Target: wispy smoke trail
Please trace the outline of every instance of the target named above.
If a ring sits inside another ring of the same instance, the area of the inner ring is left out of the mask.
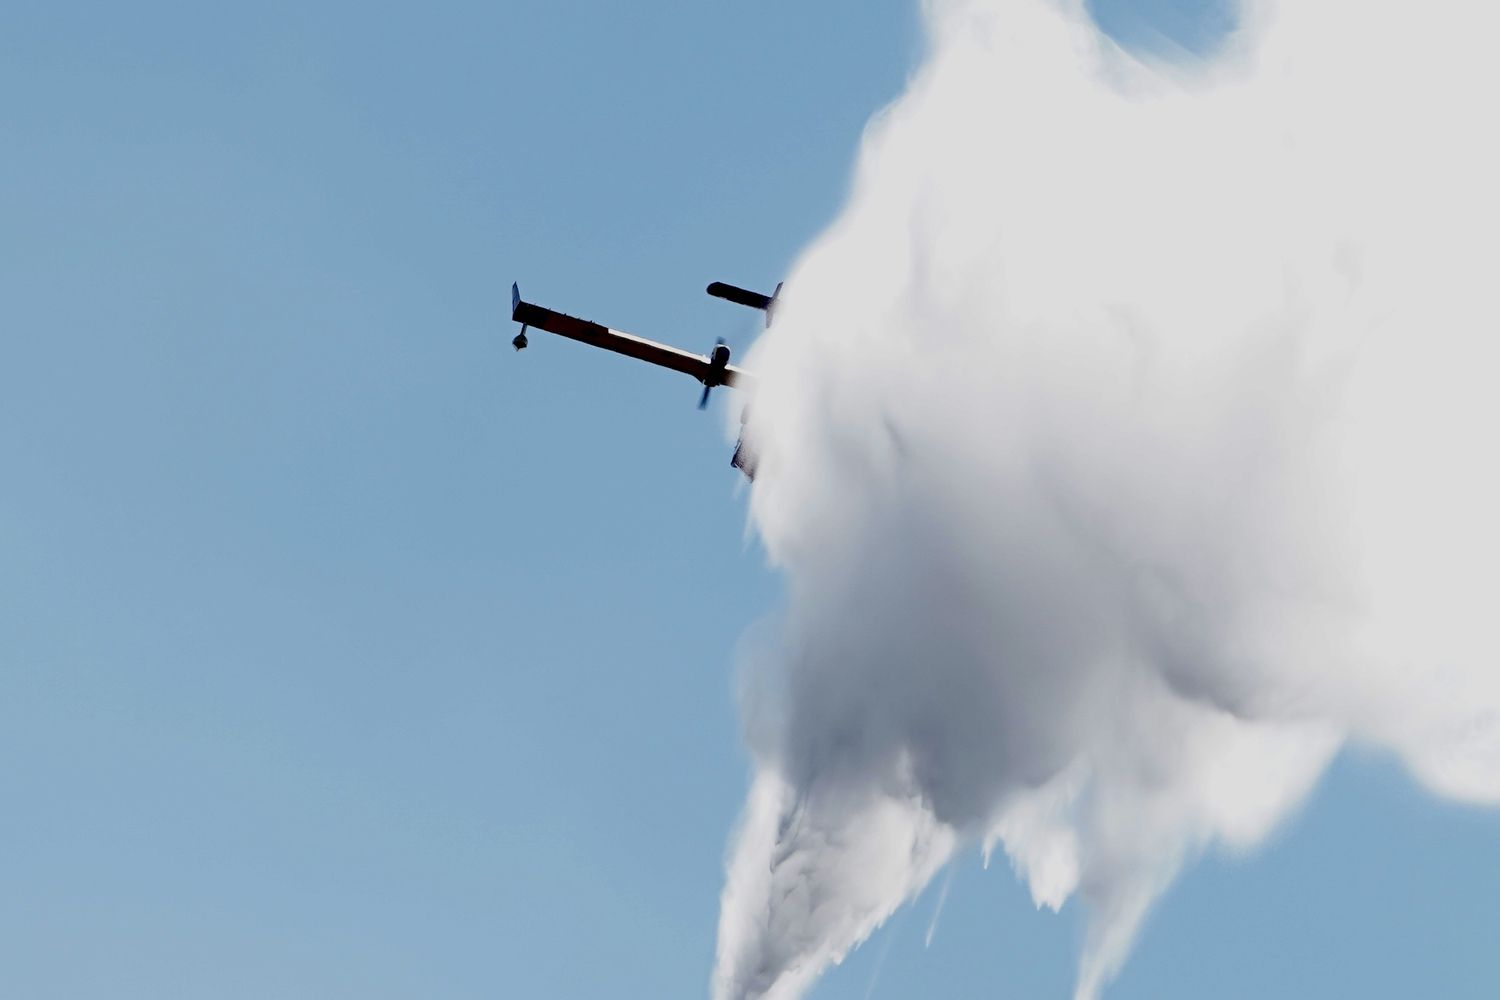
[[[1500,233],[1492,120],[1500,79],[1487,4],[1308,1],[1242,11],[1243,30],[1211,65],[1143,66],[1103,40],[1076,3],[1044,0],[927,0],[930,56],[905,95],[870,126],[847,210],[794,269],[777,323],[752,360],[764,377],[754,428],[763,457],[752,517],[790,591],[778,649],[747,664],[747,719],[756,770],[724,888],[715,997],[794,997],[926,884],[962,844],[1001,846],[1041,906],[1079,896],[1089,914],[1076,995],[1093,998],[1122,963],[1143,915],[1181,866],[1209,844],[1252,847],[1305,798],[1340,745],[1351,739],[1391,750],[1434,792],[1476,802],[1500,802],[1500,659],[1491,618],[1500,596],[1497,467]]]
[[[950,868],[944,878],[940,889],[938,898],[924,936],[924,947],[930,948],[935,937],[941,915],[946,904],[952,881],[954,869]]]

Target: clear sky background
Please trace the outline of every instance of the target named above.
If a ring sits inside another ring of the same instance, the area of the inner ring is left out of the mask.
[[[510,351],[509,282],[538,302],[691,348],[750,342],[759,317],[701,292],[715,278],[768,290],[840,205],[864,121],[899,92],[920,51],[915,0],[731,3],[556,0],[411,5],[406,13],[354,4],[64,4],[9,0],[0,11],[0,998],[691,997],[707,994],[724,849],[747,778],[733,688],[741,634],[776,609],[779,585],[744,532],[744,501],[720,413],[697,414],[695,385],[680,377],[538,334],[525,355]],[[1353,753],[1343,758],[1308,811],[1253,859],[1208,858],[1167,894],[1110,997],[1494,997],[1500,818],[1425,799],[1390,762]],[[1079,926],[1074,913],[1039,916],[1008,872],[964,856],[930,947],[924,944],[942,882],[822,982],[817,998],[1066,996]],[[1097,17],[1124,41],[1210,46],[1231,19],[1214,1],[1098,2]]]

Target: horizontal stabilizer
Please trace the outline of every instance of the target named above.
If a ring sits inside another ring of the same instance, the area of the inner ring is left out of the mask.
[[[708,286],[707,291],[709,295],[727,300],[745,306],[761,310],[768,310],[773,302],[773,297],[722,282],[714,282]]]

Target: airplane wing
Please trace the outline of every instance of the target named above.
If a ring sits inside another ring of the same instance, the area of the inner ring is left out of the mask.
[[[706,386],[726,385],[747,388],[752,380],[749,374],[736,366],[723,363],[715,364],[714,359],[609,328],[597,323],[568,315],[521,300],[518,284],[513,284],[512,319],[526,327],[532,327],[689,375]]]
[[[752,374],[734,365],[726,365],[722,384],[748,391],[753,391],[755,387],[755,380]]]

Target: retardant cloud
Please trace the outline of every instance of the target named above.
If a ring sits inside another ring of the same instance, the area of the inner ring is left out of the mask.
[[[1500,802],[1500,659],[1490,618],[1497,603],[1496,347],[1500,161],[1486,126],[1500,83],[1490,8],[1455,0],[1420,5],[1339,0],[1247,7],[1242,30],[1210,64],[1143,64],[1100,36],[1079,4],[1029,0],[928,0],[929,55],[905,95],[870,124],[847,208],[793,270],[775,324],[750,361],[763,377],[753,428],[762,456],[752,518],[790,592],[776,647],[746,664],[747,725],[756,771],[724,887],[715,997],[795,997],[970,843],[1003,848],[1041,906],[1079,896],[1090,914],[1076,993],[1093,998],[1123,962],[1141,918],[1183,864],[1212,843],[1251,848],[1305,798],[1340,745],[1352,740],[1393,750],[1433,792],[1474,802]]]

